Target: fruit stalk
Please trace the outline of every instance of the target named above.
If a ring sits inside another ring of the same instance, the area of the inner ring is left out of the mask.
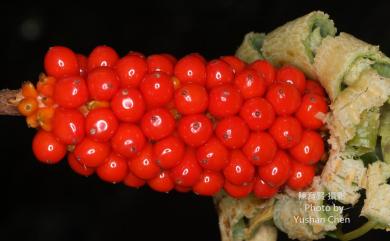
[[[20,114],[17,108],[17,105],[19,102],[23,97],[21,93],[21,90],[17,89],[19,90],[2,89],[1,91],[0,89],[0,115],[19,116],[20,116]]]

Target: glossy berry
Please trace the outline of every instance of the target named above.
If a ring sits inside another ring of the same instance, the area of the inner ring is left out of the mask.
[[[148,183],[149,187],[156,191],[161,192],[167,192],[171,191],[174,187],[175,185],[173,181],[169,175],[169,172],[167,171],[161,171],[157,176],[149,180],[148,179]]]
[[[272,187],[278,187],[282,185],[288,180],[290,173],[290,161],[290,157],[283,151],[278,150],[272,162],[266,165],[258,167],[258,174],[261,179],[265,182]]]
[[[198,114],[203,112],[207,109],[208,105],[208,95],[206,90],[203,86],[195,84],[188,84],[183,86],[177,90],[174,97],[175,105],[177,109],[180,113],[185,115],[194,114]]]
[[[212,171],[208,170],[204,170],[199,179],[194,185],[193,188],[193,192],[199,195],[208,196],[212,196],[216,194],[216,193],[220,191],[224,184],[224,180],[223,175],[219,172]]]
[[[276,78],[276,70],[273,66],[272,64],[265,60],[257,60],[255,61],[249,65],[249,68],[251,68],[257,71],[258,74],[263,77],[264,80],[267,85],[268,86],[274,83]]]
[[[238,113],[241,107],[242,103],[242,98],[238,90],[232,85],[221,85],[223,86],[218,86],[211,89],[209,93],[209,104],[208,109],[211,114],[217,118],[221,118],[234,115]]]
[[[102,46],[98,46],[94,49],[92,51],[88,57],[88,72],[89,72],[98,67],[112,67],[118,61],[119,57],[115,50],[109,46],[101,45]]]
[[[255,97],[262,97],[264,94],[266,90],[266,85],[265,81],[255,70],[251,69],[244,69],[244,70],[237,74],[234,80],[234,83],[236,87],[237,87],[241,94],[244,99],[247,99]]]
[[[255,173],[255,169],[253,165],[240,150],[233,150],[230,154],[229,161],[228,165],[223,169],[223,173],[226,179],[233,184],[238,185],[242,185],[242,184],[251,182],[253,178]]]
[[[144,113],[145,109],[145,103],[141,93],[137,89],[133,88],[123,88],[118,91],[114,96],[111,101],[111,108],[112,110],[119,120],[127,122],[135,122],[139,121],[142,117]]]
[[[134,188],[138,188],[144,186],[146,182],[146,181],[138,177],[131,172],[129,170],[126,176],[123,181],[123,182],[126,186]]]
[[[113,183],[117,183],[122,181],[127,175],[128,171],[128,166],[127,161],[123,158],[114,153],[111,153],[105,160],[96,170],[96,172],[99,178],[107,182]]]
[[[175,167],[181,160],[184,154],[185,150],[185,146],[182,140],[179,138],[175,136],[171,135],[157,142],[153,145],[153,158],[157,164],[158,165],[162,168],[165,169],[169,169]]]
[[[251,193],[253,188],[253,184],[252,182],[243,184],[244,185],[237,185],[233,184],[226,180],[225,181],[224,186],[224,190],[232,197],[238,199],[246,197]]]
[[[223,57],[219,58],[228,64],[229,64],[232,69],[234,74],[237,74],[242,71],[245,67],[245,63],[243,61],[236,57],[232,55],[230,56],[221,56]]]
[[[240,111],[240,116],[246,123],[251,130],[255,131],[266,130],[271,126],[275,119],[275,112],[271,104],[264,98],[256,97],[257,98],[252,98],[245,101]]]
[[[180,163],[170,171],[170,176],[176,185],[179,185],[185,187],[190,187],[194,185],[199,179],[201,175],[202,169],[197,162],[194,150],[190,149],[187,149]]]
[[[151,140],[159,140],[168,136],[172,133],[175,128],[175,121],[171,113],[167,109],[161,108],[156,108],[146,112],[141,121],[141,128],[145,136]]]
[[[185,116],[179,121],[177,129],[180,136],[185,143],[190,146],[195,147],[199,146],[207,142],[213,132],[211,120],[204,115],[198,114],[195,115],[191,115]]]
[[[294,86],[284,83],[278,83],[270,85],[266,94],[266,98],[271,104],[278,115],[289,115],[294,113],[299,107],[301,103],[301,97],[299,92]]]
[[[308,80],[307,79],[305,87],[304,94],[314,94],[319,95],[324,97],[326,96],[324,88],[321,85],[318,81]]]
[[[286,65],[281,68],[277,71],[276,78],[277,82],[282,83],[286,83],[291,85],[295,87],[301,93],[303,93],[305,89],[306,84],[306,80],[304,75],[303,72],[296,68],[292,66]]]
[[[90,95],[91,98],[95,100],[105,101],[109,101],[118,90],[120,86],[120,82],[118,77],[112,68],[104,67],[98,67],[88,73],[87,83]]]
[[[141,82],[140,86],[140,90],[148,107],[154,108],[155,107],[160,107],[166,105],[170,100],[171,102],[174,92],[174,86],[170,76],[162,72],[154,72],[150,74],[147,74]]]
[[[57,140],[55,136],[51,132],[47,132],[43,130],[39,130],[35,135],[32,144],[32,149],[35,156],[40,162],[47,164],[55,164],[62,160],[66,154],[66,146]]]
[[[243,120],[239,117],[235,116],[231,116],[223,119],[219,122],[218,123],[215,130],[215,133],[219,140],[227,147],[233,149],[239,148],[243,146],[246,142],[249,136],[249,130],[247,126]]]
[[[74,150],[74,154],[77,160],[84,165],[88,167],[96,167],[102,164],[107,156],[110,154],[110,147],[109,143],[103,143],[94,141],[86,136],[80,143],[76,145]]]
[[[160,54],[160,55],[165,57],[170,60],[173,65],[175,65],[177,63],[177,59],[174,55],[167,53],[164,53]]]
[[[284,149],[290,148],[296,145],[301,141],[302,133],[303,132],[302,127],[300,123],[296,118],[290,116],[287,116],[283,117],[278,117],[273,124],[269,130],[269,132],[277,143],[279,147],[279,148]]]
[[[291,161],[291,173],[289,178],[287,182],[287,185],[291,188],[295,190],[301,190],[304,188],[308,187],[312,182],[315,175],[315,167],[310,165],[305,165],[295,161]]]
[[[88,61],[87,57],[81,54],[76,54],[77,60],[78,60],[79,70],[79,75],[84,78],[86,78],[88,74],[87,72],[88,70]]]
[[[117,129],[119,124],[117,119],[113,112],[108,108],[98,108],[91,110],[88,114],[86,118],[85,125],[85,129],[88,136],[96,141],[105,142],[109,141],[114,134]]]
[[[314,131],[313,131],[308,130],[303,132],[301,140],[297,145],[290,149],[290,152],[293,157],[298,161],[302,163],[307,165],[311,165],[317,163],[321,158],[324,153],[324,142],[320,134]]]
[[[202,168],[213,171],[219,171],[226,167],[229,162],[228,157],[229,159],[229,154],[228,150],[217,138],[213,136],[204,144],[198,148],[196,153],[197,155],[197,159]]]
[[[84,138],[85,132],[85,120],[83,115],[79,111],[72,109],[65,109],[60,107],[55,109],[55,112],[52,121],[52,130],[54,135],[63,143],[68,145],[72,144],[76,144],[80,142]]]
[[[254,195],[258,198],[263,199],[268,199],[274,197],[278,191],[278,188],[272,187],[270,186],[261,179],[262,178],[257,177],[254,182],[253,191]]]
[[[199,55],[193,54],[189,54],[178,61],[175,66],[174,71],[175,76],[179,79],[181,83],[186,84],[191,84],[189,83],[204,85],[206,81],[206,66],[202,58],[199,57]]]
[[[134,157],[138,153],[144,148],[146,141],[143,133],[137,125],[125,123],[121,123],[118,128],[111,140],[111,144],[114,151],[119,154],[125,157],[130,158]]]
[[[254,165],[261,166],[270,163],[273,159],[276,153],[277,149],[277,145],[275,141],[269,133],[265,132],[255,132],[250,134],[248,141],[245,144],[242,149],[243,152],[246,156]]]
[[[82,77],[78,76],[69,77],[58,79],[55,85],[53,96],[56,103],[61,106],[65,108],[77,108],[84,104],[88,99],[88,88],[86,82]]]
[[[207,88],[213,88],[213,87],[225,84],[229,84],[233,81],[234,75],[233,70],[230,65],[223,61],[216,59],[218,60],[213,60],[208,63],[206,67],[206,82]]]
[[[160,167],[154,162],[152,157],[153,157],[152,145],[150,144],[144,147],[140,153],[129,161],[129,165],[130,171],[140,178],[147,180],[155,177],[159,174],[160,170]]]
[[[168,57],[163,55],[155,54],[156,55],[151,55],[147,57],[148,72],[150,73],[157,72],[162,72],[168,75],[172,75],[174,66],[172,65],[174,64],[172,60]]]
[[[73,171],[78,174],[86,177],[90,176],[95,172],[95,168],[91,168],[86,166],[81,163],[75,158],[74,154],[70,152],[69,154],[68,152],[68,159],[67,157],[68,164]]]
[[[137,87],[147,72],[148,71],[148,67],[147,63],[144,58],[137,55],[127,55],[119,60],[115,65],[114,68],[116,71],[119,77],[121,84],[122,87],[128,88],[133,87]]]
[[[52,76],[56,78],[61,78],[69,76],[79,75],[79,67],[78,60],[75,53],[70,49],[66,47],[60,46],[55,46],[50,48],[49,49],[44,58],[44,65],[45,71],[47,75]]]
[[[324,97],[319,95],[313,94],[307,94],[303,96],[301,104],[299,108],[296,113],[297,118],[302,124],[305,128],[312,129],[316,129],[320,128],[324,125],[324,121],[323,121],[328,110],[328,106],[326,102]]]

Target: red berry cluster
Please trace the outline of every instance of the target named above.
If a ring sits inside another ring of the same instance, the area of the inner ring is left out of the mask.
[[[68,163],[75,172],[87,176],[96,173],[104,181],[115,183],[122,182],[127,186],[140,187],[146,183],[155,191],[168,192],[173,189],[182,192],[192,191],[201,195],[213,195],[222,189],[235,198],[244,197],[251,193],[260,198],[271,198],[285,185],[297,190],[304,188],[311,184],[315,171],[315,165],[324,153],[324,143],[318,131],[323,125],[322,119],[328,110],[324,91],[318,82],[307,80],[302,72],[289,65],[276,70],[268,61],[260,60],[247,65],[234,56],[226,56],[208,62],[199,54],[190,54],[177,61],[174,57],[168,54],[157,54],[146,57],[139,52],[131,52],[121,58],[111,47],[101,46],[94,49],[87,58],[65,47],[57,46],[49,49],[44,60],[45,74],[41,76],[36,88],[30,83],[24,83],[22,90],[25,98],[19,105],[19,110],[25,115],[30,126],[40,128],[33,140],[33,151],[39,161],[50,164],[58,163],[68,153]]]

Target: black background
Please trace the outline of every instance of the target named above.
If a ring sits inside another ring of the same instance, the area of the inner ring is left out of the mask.
[[[167,52],[179,57],[191,52],[199,52],[209,59],[224,55],[233,54],[245,33],[250,31],[267,32],[288,21],[314,10],[322,10],[330,14],[339,31],[348,32],[368,42],[379,45],[385,53],[390,54],[389,3],[374,1],[359,2],[355,1],[329,1],[281,1],[277,0],[261,1],[242,1],[222,0],[206,2],[198,1],[168,1],[154,2],[143,0],[118,3],[111,1],[70,4],[63,1],[52,1],[46,4],[17,2],[1,6],[1,42],[0,49],[1,63],[0,88],[18,89],[23,80],[35,80],[42,69],[43,56],[50,45],[65,45],[78,52],[86,54],[98,45],[104,44],[112,46],[122,55],[133,49],[147,54]],[[219,240],[217,217],[211,199],[188,194],[173,193],[169,194],[156,193],[147,188],[136,190],[120,185],[112,185],[101,182],[95,177],[84,178],[73,173],[64,162],[55,166],[48,166],[37,163],[32,154],[31,141],[35,130],[27,129],[23,119],[16,117],[0,117],[1,142],[0,147],[0,200],[0,240],[119,240]],[[379,231],[374,231],[359,240],[380,239],[390,235]],[[286,239],[285,235],[281,235],[279,240]]]

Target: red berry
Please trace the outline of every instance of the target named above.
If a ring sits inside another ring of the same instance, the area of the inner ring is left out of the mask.
[[[143,78],[146,73],[147,73],[148,69],[147,63],[144,58],[137,55],[127,55],[119,60],[114,67],[119,77],[121,84],[122,87],[130,88],[131,87],[137,87]]]
[[[248,140],[243,147],[242,150],[248,159],[255,165],[261,166],[270,163],[273,159],[276,153],[277,149],[277,145],[271,135],[266,132],[255,132],[250,135]]]
[[[290,173],[290,158],[284,151],[278,150],[272,162],[266,165],[258,167],[258,173],[260,178],[265,182],[272,187],[278,187],[282,185],[286,182],[289,177]]]
[[[96,141],[105,142],[109,141],[114,134],[119,124],[117,119],[113,112],[108,108],[97,108],[90,111],[89,112],[86,118],[86,123],[85,127],[88,136]]]
[[[88,57],[88,72],[89,72],[98,67],[112,67],[118,61],[119,57],[115,50],[111,47],[102,45],[103,46],[98,46],[94,49],[93,50]]]
[[[141,187],[145,185],[146,181],[138,177],[131,172],[129,171],[127,175],[124,179],[123,182],[126,186],[130,187],[137,188]]]
[[[162,72],[168,75],[172,75],[173,73],[173,63],[171,59],[163,55],[155,54],[156,55],[152,55],[148,56],[147,60],[148,70],[149,73],[158,72]]]
[[[159,174],[160,170],[160,167],[154,162],[152,157],[153,155],[152,149],[152,145],[148,143],[144,148],[139,154],[129,161],[129,165],[130,171],[136,175],[136,176],[145,180],[151,179],[155,177]]]
[[[144,113],[146,114],[142,117],[141,124],[141,128],[143,132],[146,137],[152,140],[159,140],[168,136],[172,133],[175,128],[175,121],[173,117],[169,111],[165,109],[161,108],[157,108]]]
[[[280,83],[286,83],[291,85],[295,87],[301,93],[303,93],[305,88],[306,82],[305,76],[304,76],[303,72],[296,68],[292,66],[284,66],[277,71],[276,80]]]
[[[86,78],[88,74],[87,72],[88,66],[88,62],[87,57],[83,56],[85,55],[80,54],[76,54],[77,60],[78,60],[79,70],[79,75],[84,78]]]
[[[204,61],[198,56],[200,55],[193,54],[189,54],[178,61],[175,66],[174,71],[175,76],[182,82],[180,83],[187,84],[192,83],[197,84],[204,85],[206,81],[206,67]]]
[[[137,89],[131,88],[125,88],[119,90],[114,96],[111,101],[111,108],[114,113],[118,118],[119,120],[127,122],[135,122],[139,121],[142,117],[144,113],[145,109],[145,104],[141,93]]]
[[[200,114],[192,115],[185,116],[179,121],[178,126],[178,132],[183,141],[189,146],[196,147],[206,143],[212,134],[213,130],[212,128],[212,124],[209,118],[204,115]]]
[[[143,149],[146,142],[144,135],[140,128],[137,125],[125,123],[120,124],[111,140],[112,147],[115,152],[125,157],[130,158],[134,157],[138,153]]]
[[[207,109],[208,103],[208,95],[206,90],[203,86],[195,84],[189,84],[183,86],[176,91],[174,98],[175,98],[175,105],[177,109],[180,113],[185,115],[194,114],[198,114],[203,112]]]
[[[266,84],[264,80],[255,70],[249,69],[244,69],[244,70],[237,74],[234,81],[235,85],[239,90],[244,99],[247,99],[255,97],[259,97],[263,96],[266,90]]]
[[[225,179],[224,188],[224,189],[231,197],[239,199],[239,198],[243,198],[247,196],[251,193],[253,188],[253,184],[252,182],[243,184],[244,185],[237,185],[233,184],[226,180]]]
[[[120,85],[119,79],[116,73],[111,68],[105,67],[98,67],[88,73],[87,81],[90,97],[95,100],[105,101],[109,101],[118,90]]]
[[[297,119],[293,117],[289,116],[284,116],[286,117],[278,117],[273,124],[270,129],[269,132],[275,140],[280,148],[285,149],[290,148],[298,144],[301,140],[302,134],[302,130],[303,132],[301,125]]]
[[[102,164],[107,156],[110,154],[110,145],[107,143],[103,143],[94,141],[88,137],[83,139],[80,143],[76,145],[74,150],[74,154],[77,160],[84,165],[88,167],[96,167]]]
[[[298,161],[302,163],[307,165],[311,165],[317,163],[321,158],[324,153],[324,142],[320,134],[314,131],[313,131],[308,130],[303,132],[301,140],[297,145],[290,149],[290,152],[293,157]]]
[[[145,59],[145,55],[143,53],[136,51],[131,50],[131,52],[130,50],[127,54],[127,56],[135,56],[139,57],[143,59]]]
[[[164,53],[160,54],[160,55],[165,57],[169,59],[173,65],[175,65],[177,61],[176,57],[170,54],[166,53]]]
[[[313,94],[307,94],[303,96],[301,104],[298,110],[297,111],[296,116],[301,123],[305,128],[312,129],[316,129],[321,128],[324,124],[323,120],[320,119],[320,117],[325,118],[325,114],[326,114],[328,110],[328,106],[326,102],[324,97],[319,95]]]
[[[84,138],[85,132],[84,130],[85,122],[84,116],[78,111],[73,109],[65,109],[60,107],[55,109],[55,112],[52,121],[52,130],[54,135],[63,143],[68,145],[72,144],[76,144],[80,142]]]
[[[170,176],[176,185],[179,185],[185,187],[190,187],[194,185],[199,179],[200,178],[202,169],[197,162],[194,150],[188,148],[185,153],[180,163],[170,171]]]
[[[243,146],[246,142],[249,136],[249,130],[247,126],[244,121],[240,118],[236,116],[232,116],[223,119],[217,124],[215,132],[220,141],[227,147],[233,149],[239,148]]]
[[[173,96],[174,92],[174,86],[170,76],[162,72],[155,72],[151,74],[147,74],[141,82],[140,86],[140,90],[148,107],[160,107],[165,105],[170,102]]]
[[[66,154],[66,146],[57,140],[55,136],[51,132],[47,132],[43,130],[39,130],[35,135],[32,144],[33,153],[38,160],[46,164],[56,164],[64,158]]]
[[[314,94],[318,95],[326,97],[325,96],[325,91],[324,89],[318,81],[308,80],[306,82],[305,91],[304,89],[304,94]]]
[[[169,169],[175,167],[181,160],[184,154],[185,149],[185,145],[184,144],[178,137],[171,135],[155,143],[153,147],[153,158],[157,164],[158,165],[162,168],[165,169]]]
[[[227,148],[215,137],[213,136],[203,145],[198,148],[197,151],[197,159],[202,168],[209,170],[215,171],[219,171],[226,167],[229,161],[228,159],[229,155]]]
[[[265,99],[258,97],[245,101],[242,107],[240,112],[240,116],[246,123],[251,130],[255,131],[266,130],[271,126],[275,119],[275,113],[273,108],[271,104]]]
[[[105,159],[104,163],[99,166],[96,170],[96,172],[100,179],[104,180],[104,181],[112,183],[116,183],[120,182],[126,178],[128,171],[128,165],[125,159],[121,157],[114,153],[112,153]]]
[[[253,192],[254,194],[257,198],[266,199],[273,198],[271,197],[275,196],[278,191],[278,188],[272,187],[270,186],[266,183],[260,178],[257,177],[254,182]]]
[[[294,113],[299,108],[301,101],[301,97],[299,92],[296,88],[291,85],[284,83],[277,83],[271,85],[268,89],[266,96],[266,98],[271,104],[274,108],[275,112],[279,115],[288,115]]]
[[[87,177],[91,175],[95,172],[95,169],[93,168],[88,167],[79,162],[75,157],[73,153],[69,152],[67,160],[68,160],[68,164],[73,171],[78,174]]]
[[[228,165],[223,169],[223,173],[226,179],[233,184],[238,185],[242,185],[242,184],[251,182],[253,178],[255,173],[255,169],[253,165],[252,164],[240,150],[233,150],[230,154],[229,161]]]
[[[216,117],[221,118],[237,114],[240,110],[242,103],[242,98],[238,90],[232,85],[225,85],[219,86],[212,88],[209,94],[209,104],[208,109],[211,114]]]
[[[44,58],[44,65],[45,71],[48,76],[52,76],[56,78],[60,78],[75,75],[79,75],[79,65],[78,60],[75,53],[71,49],[61,46],[54,46],[49,49]]]
[[[306,165],[300,163],[292,160],[291,165],[291,174],[287,182],[287,185],[291,188],[298,191],[309,186],[312,182],[315,175],[315,170],[314,166]]]
[[[233,73],[236,74],[237,74],[242,71],[245,67],[245,63],[241,60],[238,58],[234,56],[222,56],[221,59],[222,60],[230,65],[230,66],[233,70]]]
[[[171,191],[174,187],[175,186],[173,181],[170,177],[168,172],[166,171],[161,171],[160,174],[153,178],[149,180],[148,181],[148,185],[154,190],[160,192],[167,192]]]
[[[221,173],[219,172],[212,171],[208,170],[204,170],[200,177],[200,179],[194,184],[193,188],[193,192],[199,195],[209,196],[213,196],[214,195],[222,189],[224,184],[224,179]]]
[[[176,191],[182,193],[186,193],[191,191],[193,189],[190,187],[186,187],[181,185],[177,185],[177,183],[174,188],[175,190]]]
[[[233,69],[228,64],[221,60],[216,59],[218,60],[213,60],[208,63],[206,67],[206,82],[207,88],[212,88],[219,85],[228,84],[232,82],[234,77]]]
[[[255,62],[251,63],[249,67],[257,71],[258,74],[263,77],[264,80],[267,85],[268,86],[274,83],[275,82],[276,74],[276,70],[273,66],[272,64],[265,60],[256,60]]]
[[[88,88],[86,82],[82,77],[78,76],[72,76],[57,80],[54,90],[53,96],[56,103],[61,106],[65,108],[77,108],[84,104],[88,99]]]

